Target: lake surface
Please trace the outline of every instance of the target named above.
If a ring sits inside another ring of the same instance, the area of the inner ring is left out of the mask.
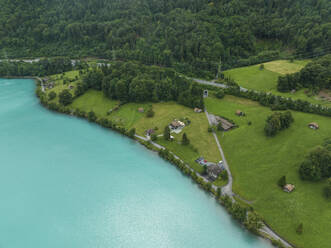
[[[170,164],[162,160],[155,154],[132,140],[83,120],[50,112],[39,105],[34,93],[34,80],[14,80],[0,79],[0,247],[13,248],[57,248],[61,247],[80,248],[140,247],[145,248],[164,247],[193,248],[197,247],[252,248],[263,248],[270,247],[269,243],[250,234],[235,223],[222,207]]]

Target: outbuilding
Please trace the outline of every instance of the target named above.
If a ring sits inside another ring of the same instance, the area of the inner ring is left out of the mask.
[[[245,116],[245,113],[240,110],[237,110],[235,114],[238,116]]]
[[[216,180],[220,174],[223,170],[221,167],[215,164],[211,165],[210,164],[207,168],[207,173],[210,179],[212,180]]]
[[[194,112],[197,113],[201,113],[202,111],[202,109],[198,108],[194,108]]]
[[[308,124],[309,128],[316,130],[320,128],[319,127],[318,123],[314,122],[312,122]]]
[[[144,108],[140,107],[139,109],[138,107],[138,112],[143,113],[144,113]]]
[[[292,192],[295,188],[296,187],[292,184],[286,184],[283,188],[284,191],[288,193]]]

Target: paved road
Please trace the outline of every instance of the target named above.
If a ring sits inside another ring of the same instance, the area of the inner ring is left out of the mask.
[[[190,78],[194,81],[200,84],[212,86],[220,88],[228,88],[228,86],[224,84],[217,83],[216,84],[214,80],[210,81],[202,80],[203,79]],[[244,92],[248,91],[248,89],[241,87],[240,86],[240,90]]]
[[[218,148],[222,158],[224,166],[228,174],[228,181],[227,185],[223,186],[222,189],[222,193],[223,195],[227,195],[231,197],[233,199],[234,194],[232,190],[233,178],[229,167],[227,162],[222,148],[220,144],[217,136],[214,130],[212,133],[214,137]],[[209,123],[209,125],[212,125],[212,119],[211,121],[210,116],[207,111],[206,109],[205,112],[205,113]]]

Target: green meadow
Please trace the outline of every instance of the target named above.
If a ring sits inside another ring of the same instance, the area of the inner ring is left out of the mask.
[[[264,69],[262,70],[260,69],[260,65],[256,65],[232,69],[224,72],[225,75],[230,77],[236,81],[239,85],[247,89],[260,91],[267,92],[285,97],[289,97],[296,100],[299,99],[303,100],[308,101],[315,104],[320,104],[331,107],[331,102],[320,98],[317,96],[308,96],[305,92],[306,89],[302,89],[294,93],[282,93],[277,90],[277,85],[278,77],[284,75],[288,73],[294,73],[302,69],[310,60],[295,61],[291,63],[291,62],[284,60],[275,61],[264,63]]]
[[[331,118],[298,112],[292,112],[295,121],[289,129],[282,131],[274,137],[265,137],[264,128],[266,118],[272,113],[270,109],[249,100],[226,95],[225,99],[207,98],[205,103],[209,112],[218,115],[234,120],[239,127],[230,131],[217,133],[234,178],[233,191],[251,202],[254,208],[276,232],[298,246],[307,248],[318,247],[328,247],[330,241],[331,219],[331,202],[326,200],[323,195],[323,188],[327,183],[312,183],[303,181],[299,178],[298,169],[300,164],[311,148],[323,143],[325,138],[331,137]],[[295,191],[289,194],[282,191],[277,185],[278,178],[285,175],[288,183],[296,185]],[[312,130],[306,125],[314,121],[321,125],[319,130]],[[302,235],[296,234],[296,228],[301,222],[304,226],[304,231]],[[237,109],[246,112],[246,117],[239,117],[234,114]],[[252,124],[248,124],[249,120]]]

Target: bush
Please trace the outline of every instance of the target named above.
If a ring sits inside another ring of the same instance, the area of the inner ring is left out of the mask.
[[[147,112],[146,115],[146,117],[150,118],[154,117],[155,113],[151,107]]]
[[[223,170],[220,174],[221,179],[225,181],[226,180],[228,180],[228,172],[225,170]]]
[[[53,91],[52,91],[48,94],[48,98],[50,101],[56,98],[57,94]]]
[[[190,141],[187,136],[186,133],[183,133],[182,140],[182,144],[185,145],[189,145],[190,143]]]
[[[170,130],[169,126],[166,126],[164,130],[164,132],[163,136],[165,140],[170,140]]]
[[[260,64],[260,65],[259,69],[262,70],[264,70],[265,66],[264,68],[264,64]]]
[[[326,197],[327,198],[331,199],[331,178],[330,178],[327,180],[328,184],[325,188],[324,192]]]
[[[133,128],[129,130],[128,135],[129,137],[133,138],[135,136],[136,130],[137,129]]]
[[[282,176],[278,181],[278,186],[282,188],[287,184],[286,181],[286,176]]]
[[[216,95],[217,98],[222,99],[225,95],[224,90],[221,89],[217,91],[215,95]]]
[[[90,122],[94,122],[98,119],[97,118],[96,114],[92,111],[90,111],[91,112],[88,112],[87,118]]]
[[[157,136],[156,134],[152,134],[151,136],[151,140],[154,141],[156,141],[158,137]]]
[[[303,233],[303,224],[301,223],[297,228],[296,233],[300,235]]]
[[[72,103],[73,102],[73,98],[71,93],[66,89],[62,91],[59,95],[59,103],[63,105],[64,106],[66,106]]]
[[[224,131],[224,128],[223,128],[221,123],[220,122],[217,126],[217,130],[220,131]]]

